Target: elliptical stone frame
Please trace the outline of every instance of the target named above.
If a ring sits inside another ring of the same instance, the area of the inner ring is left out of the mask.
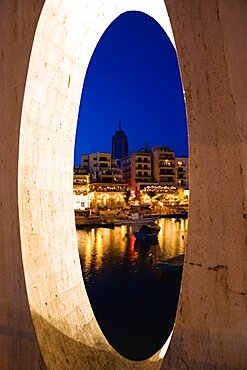
[[[0,76],[2,89],[1,112],[0,162],[1,184],[0,189],[1,233],[0,286],[1,293],[0,350],[2,368],[41,368],[56,369],[192,369],[244,369],[247,362],[246,275],[246,211],[247,167],[246,159],[247,75],[246,20],[247,2],[240,0],[232,6],[231,1],[175,0],[119,0],[98,1],[94,0],[25,0],[17,3],[4,0],[0,4],[0,23],[3,72]],[[190,167],[190,188],[189,231],[181,293],[174,330],[169,349],[163,360],[163,350],[146,361],[135,362],[124,359],[106,341],[97,323],[87,297],[81,273],[77,248],[72,202],[72,169],[76,124],[83,82],[89,61],[98,41],[105,30],[118,16],[127,11],[142,11],[155,19],[173,40],[166,6],[172,24],[184,87],[189,131]]]

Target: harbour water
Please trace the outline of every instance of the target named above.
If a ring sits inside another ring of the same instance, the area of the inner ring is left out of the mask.
[[[88,295],[97,320],[103,332],[110,343],[121,355],[133,360],[142,360],[149,357],[162,347],[171,332],[175,317],[180,288],[181,272],[172,273],[162,272],[155,267],[157,263],[184,253],[187,237],[188,220],[163,219],[157,221],[161,228],[157,240],[146,242],[137,242],[133,234],[133,226],[127,226],[116,227],[113,229],[103,228],[83,230],[77,230],[78,245],[83,275]]]

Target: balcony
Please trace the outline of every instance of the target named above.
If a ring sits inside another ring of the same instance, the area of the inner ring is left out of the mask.
[[[171,171],[167,171],[163,170],[164,171],[160,171],[160,176],[165,176],[163,175],[168,176],[174,176],[175,178],[175,173],[173,171],[169,172]]]
[[[170,154],[160,154],[159,159],[161,160],[165,160],[163,159],[167,160],[171,160],[175,161],[175,159],[174,155]]]
[[[163,162],[163,161],[159,163],[159,167],[166,167],[164,168],[170,167],[174,168],[176,166],[171,162],[166,161],[168,162]]]
[[[105,168],[110,169],[111,167],[109,163],[99,163],[98,166],[98,168]]]
[[[175,184],[175,179],[176,178],[167,176],[165,177],[160,177],[160,182],[172,182],[173,183],[174,182]]]
[[[151,168],[136,167],[135,168],[136,173],[137,172],[141,171],[139,172],[145,172],[143,171],[150,173],[151,173]]]
[[[151,178],[149,177],[137,177],[136,179],[135,177],[135,182],[138,182],[136,183],[141,182],[151,182]]]
[[[136,158],[135,161],[137,163],[151,163],[151,158]]]

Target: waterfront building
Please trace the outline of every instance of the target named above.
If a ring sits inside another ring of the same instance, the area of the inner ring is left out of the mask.
[[[88,195],[78,194],[73,194],[73,204],[74,210],[86,210],[90,209],[90,199]]]
[[[88,191],[88,186],[90,182],[90,176],[87,170],[83,168],[79,167],[74,167],[73,180],[73,188],[74,190],[81,189],[79,190],[83,189],[83,191]]]
[[[122,209],[126,206],[126,195],[129,188],[128,184],[122,183],[91,183],[89,187],[89,196],[91,207],[96,209],[99,208]]]
[[[119,121],[119,130],[117,130],[112,138],[112,159],[116,159],[118,162],[119,167],[121,163],[121,162],[124,157],[128,156],[128,141],[127,137],[122,129],[121,125],[121,121]]]
[[[175,159],[175,155],[174,151],[169,148],[171,147],[163,146],[155,146],[151,148],[152,156],[152,164],[153,178],[159,185],[164,186],[176,186],[176,180]]]
[[[81,159],[82,168],[87,169],[90,174],[92,181],[97,182],[104,182],[108,183],[115,182],[122,182],[122,175],[121,170],[118,166],[116,160],[112,160],[110,153],[96,152],[98,153],[82,154]]]
[[[140,191],[146,188],[150,189],[150,187],[155,190],[163,188],[165,192],[179,187],[186,189],[189,189],[189,181],[188,158],[184,157],[175,157],[175,153],[169,146],[153,146],[151,149],[145,148],[138,151],[124,158],[122,163],[123,181],[130,184],[132,193],[136,196],[140,195]]]
[[[151,153],[140,150],[140,151],[134,153],[124,158],[122,163],[123,167],[123,180],[131,186],[131,190],[133,195],[138,196],[139,192],[145,187],[149,185],[153,184],[152,177],[152,158]]]
[[[103,208],[120,209],[126,206],[126,196],[128,188],[129,188],[127,184],[115,181],[113,182],[105,181],[107,182],[94,182],[90,181],[90,175],[86,168],[78,167],[74,167],[73,184],[73,199],[74,209],[78,210],[97,209],[101,207]],[[114,169],[115,161],[112,162],[113,173],[116,172],[114,176],[119,176],[119,168]]]
[[[90,180],[90,176],[87,170],[84,168],[79,167],[75,167],[74,169],[73,180],[73,199],[74,209],[81,210],[89,209],[90,207],[90,201],[88,196]]]
[[[188,157],[176,157],[176,161],[175,159],[176,165],[176,183],[177,187],[181,187],[187,190],[189,189],[189,161]]]

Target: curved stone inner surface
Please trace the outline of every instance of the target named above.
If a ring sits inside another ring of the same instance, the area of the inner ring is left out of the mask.
[[[46,365],[52,369],[55,360],[61,369],[66,361],[74,369],[78,367],[88,369],[93,367],[101,369],[104,364],[111,363],[122,368],[159,368],[161,360],[157,354],[145,362],[131,362],[121,356],[108,344],[99,327],[95,318],[88,299],[81,274],[75,232],[72,196],[72,183],[73,153],[77,118],[83,81],[91,56],[98,41],[104,31],[113,20],[131,7],[149,13],[164,25],[164,20],[167,16],[163,1],[155,1],[155,6],[151,8],[148,1],[116,2],[112,1],[100,4],[96,1],[60,1],[48,0],[44,5],[34,39],[25,90],[21,123],[19,161],[19,189],[20,225],[23,261],[28,297],[32,316],[37,336]],[[89,362],[98,357],[97,364]]]

